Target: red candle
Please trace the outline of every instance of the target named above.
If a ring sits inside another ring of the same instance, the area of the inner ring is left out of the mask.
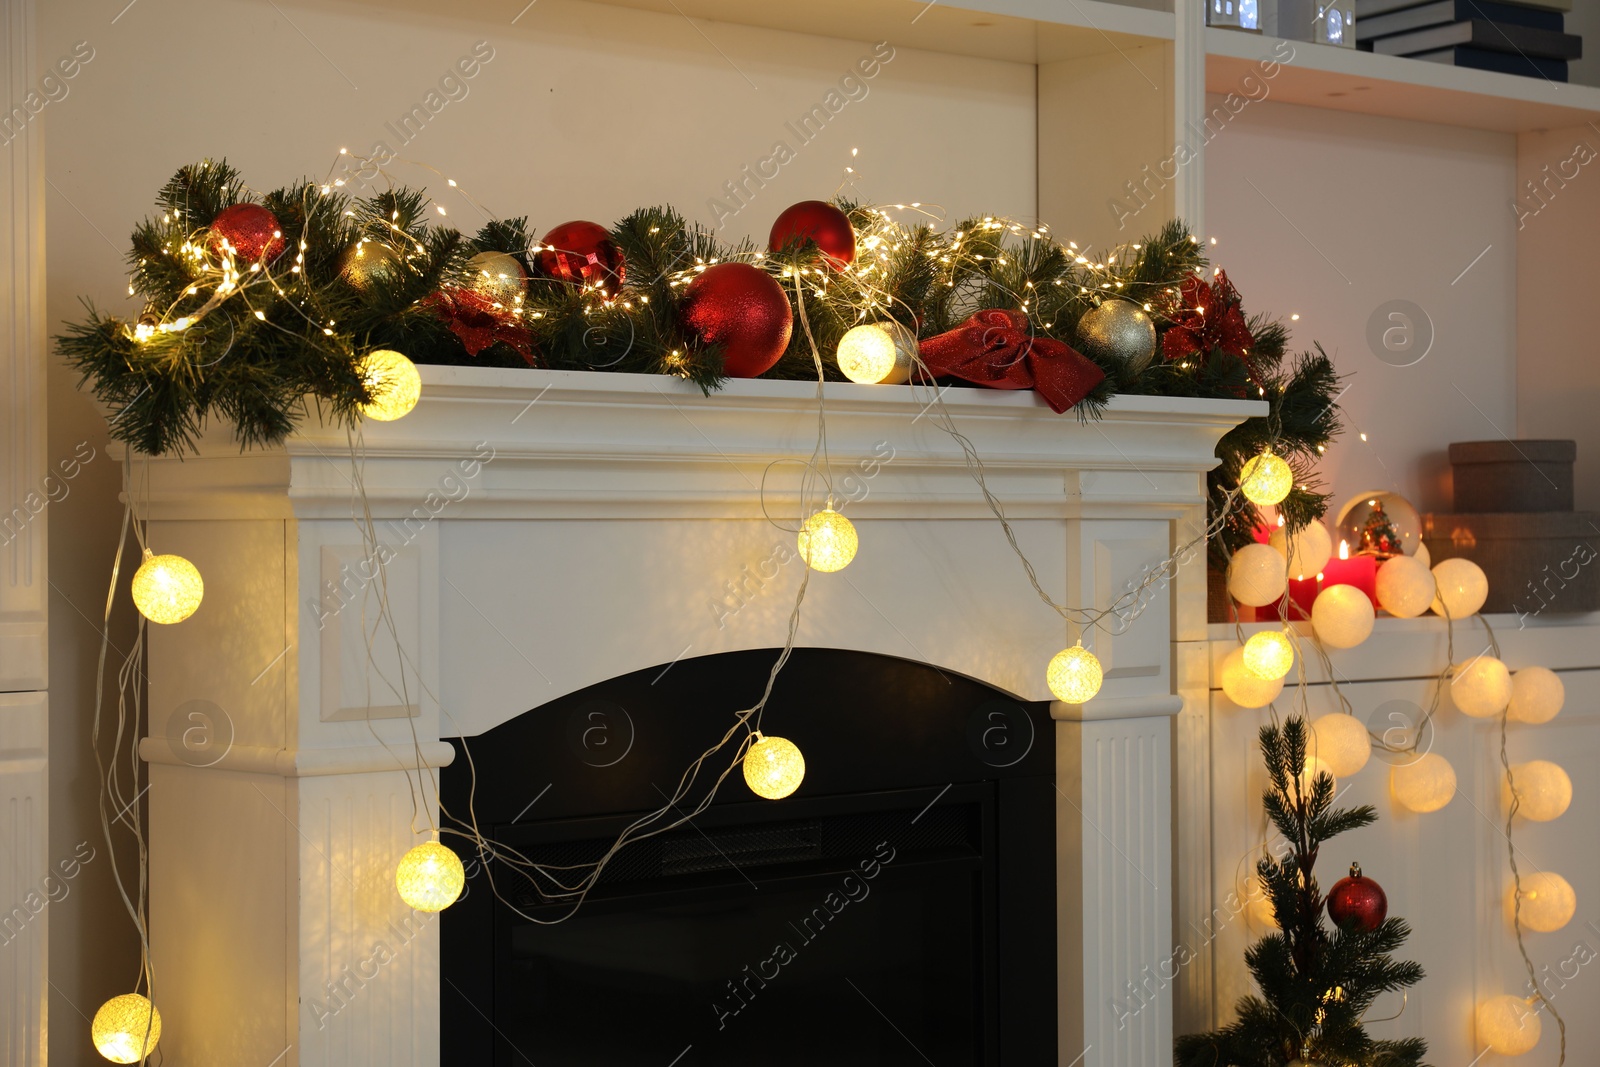
[[[1366,594],[1376,608],[1375,583],[1377,561],[1373,556],[1367,555],[1350,556],[1348,542],[1341,540],[1337,558],[1330,559],[1324,567],[1322,587],[1343,584],[1354,586]]]
[[[1291,601],[1289,616],[1291,620],[1310,619],[1313,602],[1325,583],[1319,582],[1319,576],[1313,576],[1303,579],[1289,579],[1288,590]]]

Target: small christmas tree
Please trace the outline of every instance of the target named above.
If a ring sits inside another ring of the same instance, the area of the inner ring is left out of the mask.
[[[1264,794],[1265,811],[1290,847],[1279,859],[1265,858],[1256,865],[1281,931],[1261,939],[1246,952],[1246,961],[1262,996],[1244,996],[1236,1005],[1237,1020],[1221,1030],[1179,1038],[1175,1050],[1176,1067],[1285,1067],[1298,1064],[1380,1066],[1420,1065],[1427,1045],[1419,1038],[1380,1042],[1367,1036],[1360,1019],[1380,994],[1416,984],[1424,975],[1417,963],[1394,961],[1388,954],[1402,945],[1411,931],[1402,919],[1385,917],[1386,905],[1380,888],[1356,869],[1328,895],[1336,929],[1323,922],[1324,901],[1312,870],[1322,844],[1336,835],[1377,821],[1375,808],[1333,809],[1334,781],[1326,772],[1305,781],[1307,730],[1304,718],[1292,717],[1281,726],[1263,726],[1259,739],[1272,785]]]

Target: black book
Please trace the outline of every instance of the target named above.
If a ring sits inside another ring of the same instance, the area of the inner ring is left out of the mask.
[[[1419,6],[1426,0],[1356,0],[1356,21],[1359,27],[1360,20]],[[1571,10],[1571,3],[1545,2],[1528,3],[1523,0],[1499,0],[1498,7],[1514,6],[1518,11],[1528,11],[1543,15],[1555,14],[1559,15],[1564,11]]]
[[[1459,20],[1484,19],[1497,23],[1560,32],[1564,29],[1564,17],[1562,13],[1482,0],[1435,0],[1431,2],[1385,14],[1356,18],[1358,40],[1369,40],[1455,22]]]
[[[1582,38],[1575,35],[1520,26],[1496,23],[1481,19],[1472,19],[1378,39],[1373,42],[1373,50],[1381,54],[1410,55],[1457,46],[1469,46],[1484,50],[1506,52],[1531,58],[1569,60],[1582,56]]]
[[[1411,58],[1468,68],[1532,77],[1538,77],[1563,83],[1568,81],[1568,65],[1565,61],[1521,56],[1514,53],[1487,50],[1468,46],[1458,46],[1450,48],[1416,54]]]

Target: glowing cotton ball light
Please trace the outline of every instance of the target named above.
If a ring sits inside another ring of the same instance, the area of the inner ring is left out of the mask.
[[[837,347],[836,359],[841,372],[851,381],[863,384],[901,384],[910,378],[918,348],[915,335],[904,325],[892,321],[854,326],[844,334]]]
[[[1500,1055],[1513,1056],[1525,1054],[1538,1044],[1541,1034],[1541,1021],[1532,1003],[1512,995],[1501,995],[1486,1000],[1478,1005],[1475,1014],[1477,1038],[1491,1050]]]
[[[1431,606],[1435,614],[1446,615],[1455,620],[1465,619],[1478,612],[1486,601],[1488,593],[1488,582],[1485,574],[1477,564],[1461,558],[1443,560],[1431,569],[1436,583],[1436,596]]]
[[[1421,615],[1429,609],[1436,596],[1436,584],[1432,573],[1425,563],[1416,558],[1401,555],[1392,557],[1378,567],[1375,580],[1375,594],[1381,607],[1391,615],[1398,618],[1413,618]]]
[[[1275,602],[1281,598],[1287,589],[1286,559],[1271,547],[1264,544],[1250,544],[1239,549],[1233,554],[1228,571],[1228,589],[1231,596],[1242,604],[1254,607],[1264,606]]]
[[[415,846],[402,857],[396,872],[396,884],[400,896],[407,905],[417,911],[436,913],[451,905],[459,896],[465,884],[465,871],[457,855],[449,848],[437,842],[430,841]]]
[[[1451,682],[1451,694],[1453,702],[1462,713],[1475,718],[1486,718],[1498,715],[1507,709],[1513,690],[1511,675],[1502,662],[1493,656],[1481,655],[1470,661],[1457,672]]]
[[[1562,767],[1550,761],[1534,760],[1511,766],[1511,780],[1503,787],[1503,798],[1509,811],[1513,791],[1519,801],[1517,814],[1531,821],[1544,822],[1560,817],[1569,807],[1572,799],[1573,787],[1570,777]]]
[[[798,535],[798,551],[810,568],[824,572],[836,572],[848,565],[855,557],[858,547],[858,537],[852,522],[833,509],[831,504],[806,519]]]
[[[1327,587],[1320,592],[1313,603],[1312,612],[1313,627],[1324,644],[1341,649],[1353,648],[1365,641],[1371,635],[1375,621],[1375,612],[1370,599],[1358,587],[1340,584]]]
[[[1547,871],[1528,873],[1520,878],[1522,887],[1520,916],[1523,924],[1537,932],[1554,932],[1566,926],[1575,914],[1577,903],[1574,889],[1561,875]],[[1516,888],[1514,884],[1508,889],[1507,902],[1508,910],[1515,907]]]
[[[1267,448],[1245,463],[1241,469],[1240,486],[1244,496],[1253,503],[1262,506],[1273,506],[1282,502],[1288,495],[1293,486],[1294,474],[1288,463]]]
[[[1371,756],[1371,739],[1366,724],[1352,715],[1340,712],[1322,716],[1311,723],[1313,739],[1310,752],[1325,762],[1336,776],[1343,777],[1357,773],[1365,766]]]
[[[1450,763],[1441,755],[1429,751],[1408,764],[1397,764],[1391,768],[1390,783],[1391,791],[1396,801],[1409,810],[1419,813],[1429,813],[1440,810],[1448,804],[1456,792],[1456,775]]]
[[[111,998],[98,1009],[91,1024],[92,1041],[99,1053],[109,1061],[121,1064],[138,1063],[154,1050],[161,1035],[161,1018],[159,1012],[146,997],[130,992]]]
[[[1512,675],[1512,691],[1507,714],[1512,721],[1534,724],[1542,724],[1550,721],[1559,713],[1564,703],[1564,686],[1559,676],[1545,667],[1524,667]]]
[[[1244,665],[1242,647],[1233,649],[1223,661],[1219,669],[1222,688],[1227,698],[1240,707],[1253,709],[1265,707],[1278,697],[1284,687],[1284,678],[1263,679],[1249,671]]]
[[[1282,631],[1268,630],[1253,635],[1245,642],[1242,652],[1242,661],[1247,671],[1264,680],[1284,679],[1293,665],[1294,659],[1293,646]]]
[[[417,405],[421,391],[421,378],[414,364],[401,353],[384,348],[368,353],[356,367],[373,400],[361,405],[363,416],[378,421],[395,421],[408,413]]]
[[[1057,699],[1069,704],[1082,704],[1093,698],[1101,688],[1103,677],[1102,667],[1097,658],[1080,643],[1056,654],[1051,660],[1047,668],[1047,684]]]
[[[1289,575],[1299,580],[1310,578],[1323,570],[1333,553],[1332,539],[1326,527],[1321,521],[1313,521],[1290,537],[1287,527],[1281,526],[1275,529],[1270,536],[1268,544],[1287,559]]]
[[[183,621],[195,612],[203,599],[204,587],[200,573],[189,560],[174,554],[153,555],[146,549],[145,558],[132,580],[131,591],[137,609],[151,622],[168,625]]]
[[[747,784],[754,793],[766,799],[781,799],[793,793],[802,782],[805,771],[804,758],[797,746],[785,738],[763,735],[758,732],[743,761],[743,773]]]

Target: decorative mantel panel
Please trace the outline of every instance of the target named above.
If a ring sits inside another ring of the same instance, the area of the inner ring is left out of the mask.
[[[190,557],[206,576],[206,601],[193,620],[151,635],[151,717],[153,942],[168,1051],[180,1059],[329,1064],[438,1063],[438,987],[436,925],[406,910],[393,891],[394,863],[428,819],[415,815],[403,770],[448,760],[440,735],[475,735],[528,709],[611,677],[713,653],[780,646],[804,568],[794,549],[801,467],[816,442],[815,384],[738,380],[709,398],[679,380],[625,375],[424,367],[423,402],[401,422],[364,425],[356,461],[343,428],[309,426],[280,449],[242,454],[219,436],[193,458],[151,462],[152,545]],[[1171,999],[1128,1013],[1128,985],[1171,950],[1171,715],[1207,694],[1174,671],[1205,641],[1203,559],[1182,570],[1132,625],[1084,637],[1108,670],[1102,695],[1083,708],[1058,705],[1061,1063],[1148,1063],[1171,1044]],[[925,390],[831,384],[824,389],[834,495],[861,532],[861,552],[846,571],[810,576],[797,643],[907,657],[978,679],[1027,700],[1048,699],[1043,666],[1070,639],[1061,620],[1037,599]],[[1030,394],[947,389],[939,402],[974,445],[1044,588],[1071,604],[1106,606],[1202,528],[1205,473],[1217,438],[1264,404],[1120,397],[1096,423],[1053,414]],[[362,539],[360,483],[386,564],[380,576]],[[375,633],[380,591],[394,626]]]

